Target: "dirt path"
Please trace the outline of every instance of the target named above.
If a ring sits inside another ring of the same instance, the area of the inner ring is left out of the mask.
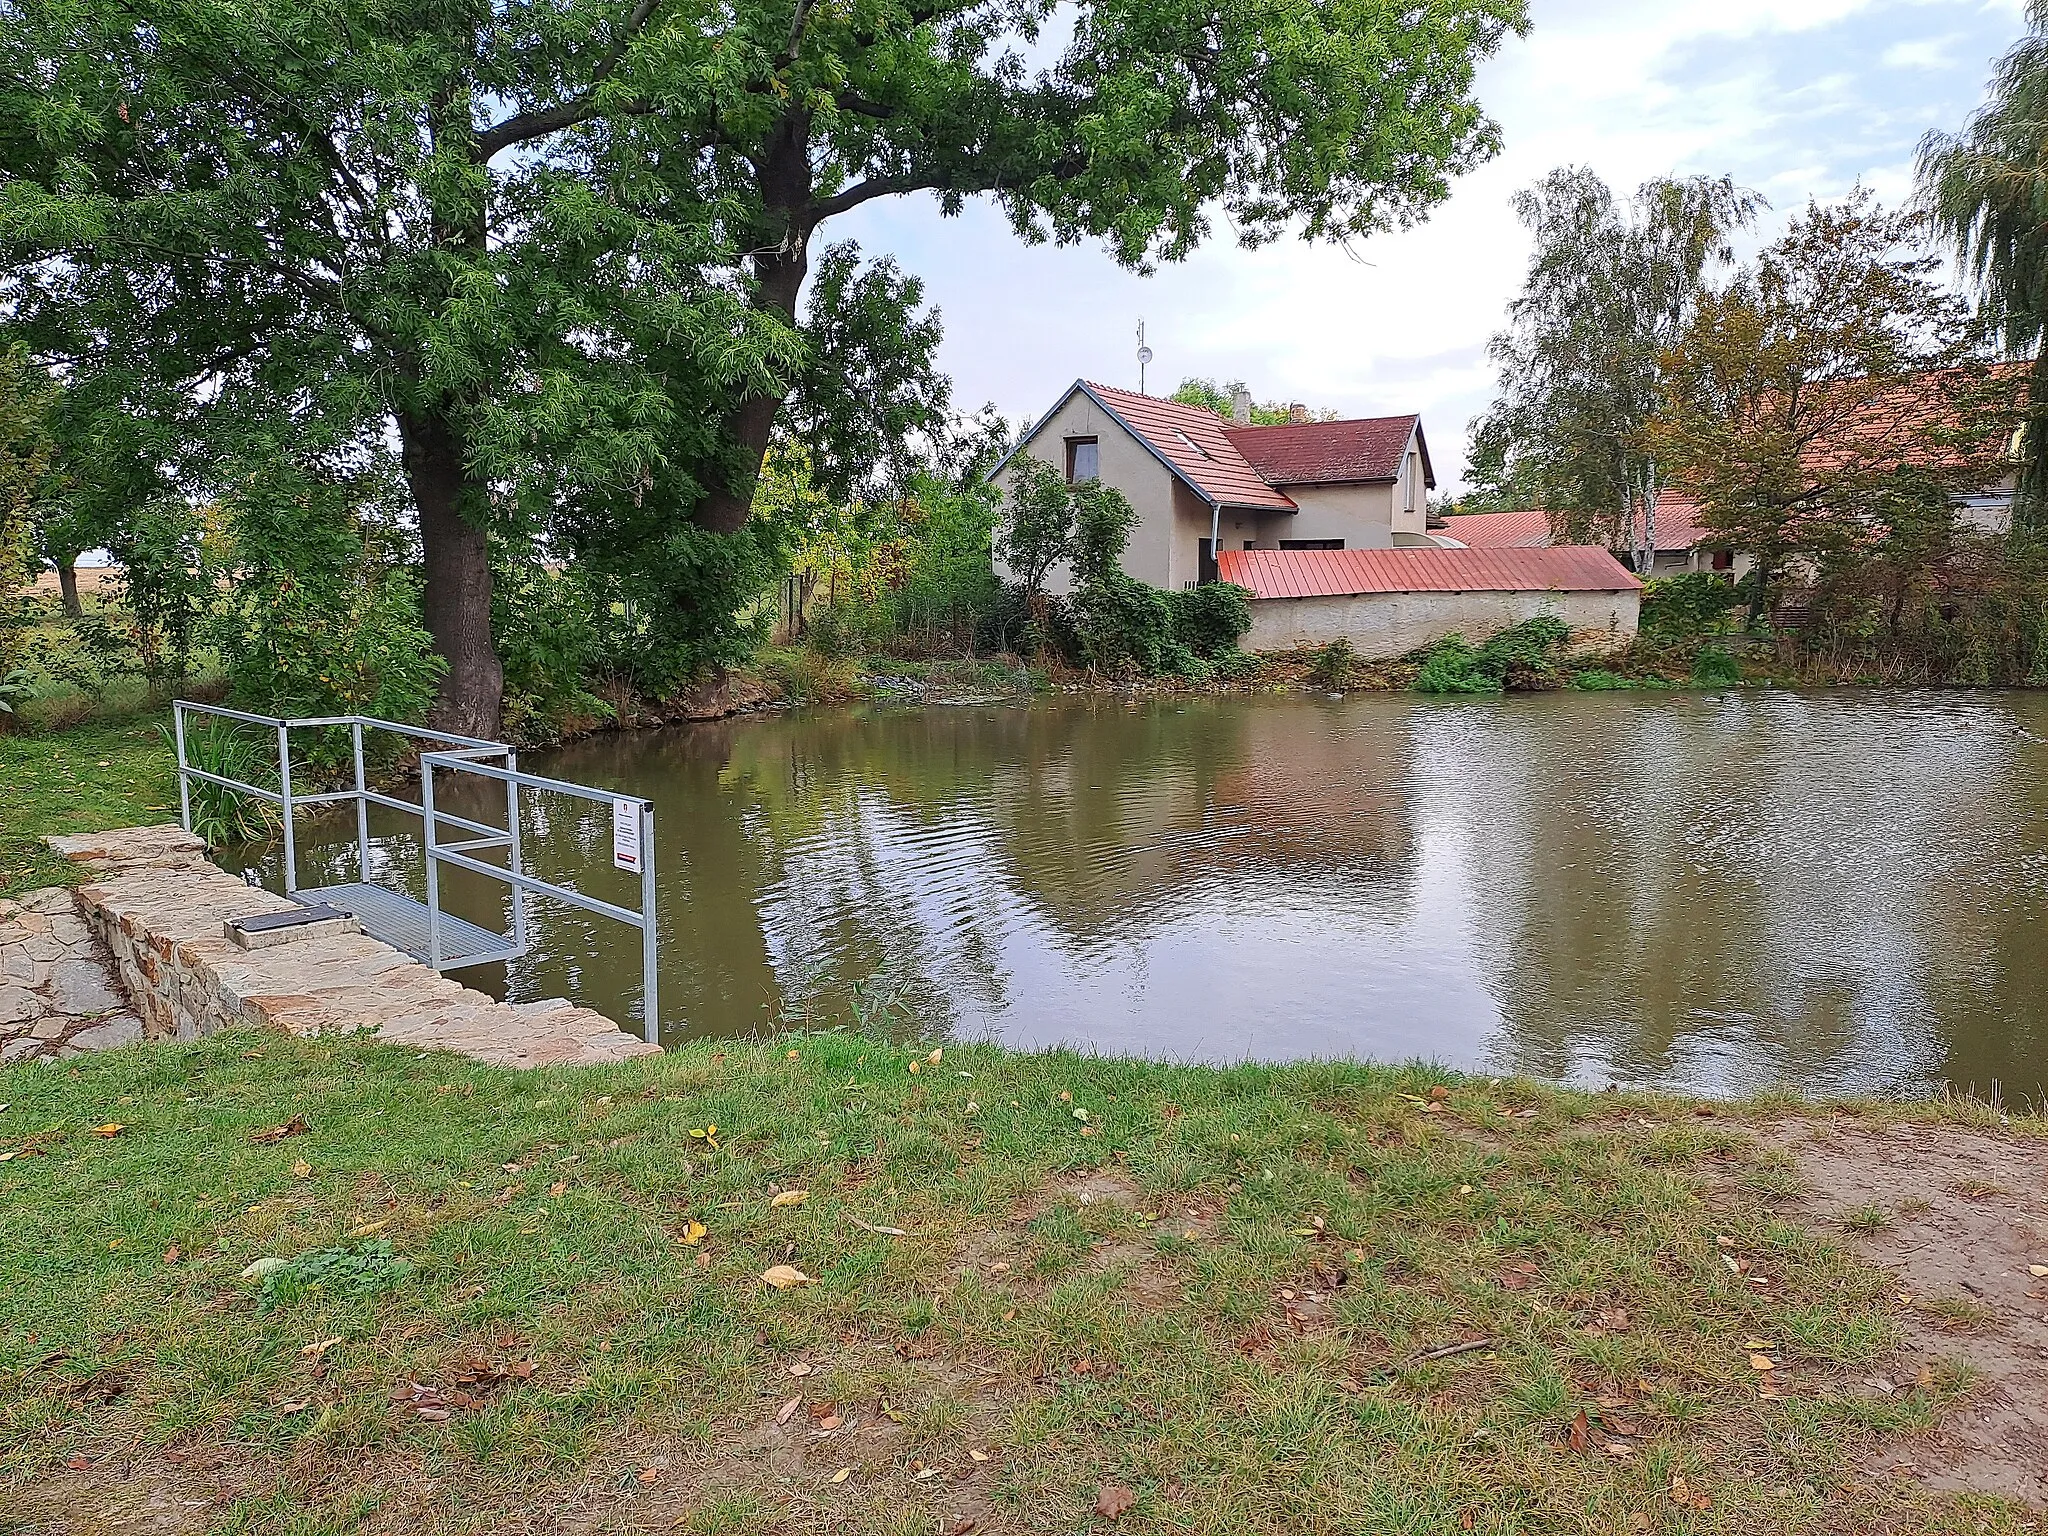
[[[1769,1138],[1793,1154],[1808,1192],[1781,1207],[1786,1214],[1835,1228],[1861,1257],[1897,1275],[1913,1302],[1906,1312],[1908,1343],[1898,1370],[1900,1389],[1912,1383],[1919,1369],[1945,1359],[1965,1362],[1984,1383],[1925,1443],[1907,1447],[1871,1473],[1916,1476],[1941,1491],[1991,1493],[2048,1506],[2048,1144],[1958,1126],[1871,1126],[1814,1119],[1785,1122]]]

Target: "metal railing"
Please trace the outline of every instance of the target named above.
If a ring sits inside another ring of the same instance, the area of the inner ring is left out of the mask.
[[[359,715],[284,719],[179,699],[172,704],[182,827],[193,828],[191,785],[195,779],[278,806],[285,894],[293,900],[352,910],[367,931],[441,970],[520,957],[528,952],[526,896],[549,898],[636,927],[642,936],[643,1034],[656,1042],[659,1025],[653,802],[519,770],[516,750],[506,744]],[[627,908],[534,876],[524,867],[520,791],[562,794],[612,806],[615,827],[630,820],[639,874],[639,906]],[[215,717],[275,731],[279,787],[274,790],[196,766],[190,761],[187,714]],[[357,886],[299,887],[294,810],[346,802],[355,804]],[[380,887],[373,881],[368,811],[373,803],[422,820],[426,902]],[[353,787],[301,795],[293,790],[291,731],[342,727],[350,729]],[[504,883],[510,892],[510,935],[499,936],[441,911],[440,872],[443,864]],[[417,803],[380,792],[367,783],[365,730],[388,731],[420,745],[421,800]],[[436,771],[501,783],[506,791],[506,825],[492,826],[435,805]],[[440,841],[442,823],[467,831],[472,836],[453,842]],[[487,863],[473,854],[503,848],[506,864]]]

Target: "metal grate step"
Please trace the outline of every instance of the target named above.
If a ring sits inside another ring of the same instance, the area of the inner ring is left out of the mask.
[[[429,959],[428,907],[423,903],[379,886],[356,883],[292,892],[292,899],[305,904],[324,904],[355,916],[366,933],[425,962]],[[510,939],[443,911],[439,914],[438,925],[443,970],[517,958],[527,951]]]

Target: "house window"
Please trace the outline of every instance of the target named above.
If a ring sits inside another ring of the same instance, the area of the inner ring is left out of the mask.
[[[1341,550],[1345,548],[1345,541],[1340,538],[1335,539],[1281,539],[1277,545],[1281,551],[1312,551]]]
[[[1070,438],[1066,440],[1066,476],[1069,483],[1079,483],[1099,479],[1098,439],[1092,437],[1082,438]]]
[[[1733,551],[1713,551],[1712,558],[1712,569],[1716,571],[1731,571],[1734,564],[1734,556]]]

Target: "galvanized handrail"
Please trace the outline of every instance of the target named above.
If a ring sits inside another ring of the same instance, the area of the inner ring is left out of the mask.
[[[295,718],[270,716],[178,699],[173,704],[182,827],[192,829],[191,783],[194,779],[252,795],[280,807],[286,896],[298,901],[294,807],[352,802],[356,806],[358,879],[371,886],[367,810],[371,803],[421,818],[427,892],[427,963],[438,971],[471,962],[446,957],[443,945],[438,872],[444,863],[504,882],[511,896],[510,958],[528,952],[526,895],[547,897],[627,924],[641,931],[643,955],[643,1033],[656,1042],[659,1028],[653,802],[519,770],[516,750],[506,744],[359,715]],[[612,804],[615,816],[632,815],[639,848],[640,893],[637,911],[532,876],[523,867],[520,791],[524,788]],[[262,726],[276,731],[279,789],[272,790],[193,766],[188,760],[186,717],[188,712]],[[303,796],[292,791],[291,730],[344,726],[351,731],[353,787]],[[383,730],[437,746],[420,754],[422,796],[418,804],[372,790],[366,779],[364,730]],[[498,828],[435,807],[434,774],[439,769],[501,782],[506,788],[507,825]],[[436,830],[442,822],[475,834],[470,840],[442,843]],[[503,867],[470,857],[471,852],[503,847],[508,859]],[[481,760],[502,757],[502,768]]]

